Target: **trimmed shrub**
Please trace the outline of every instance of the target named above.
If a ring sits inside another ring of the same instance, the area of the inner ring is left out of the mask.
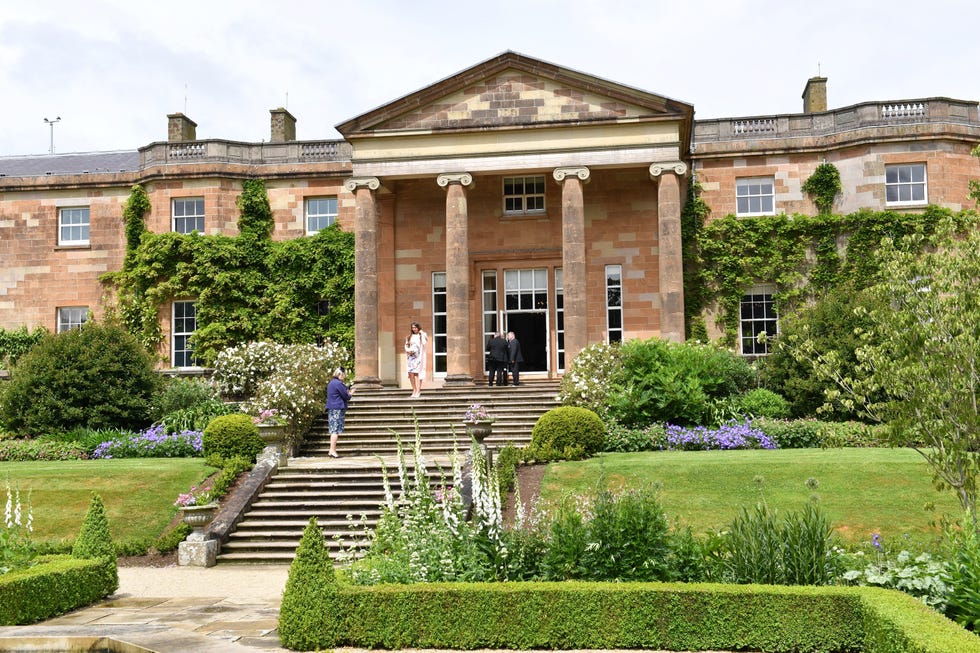
[[[6,428],[21,434],[37,434],[83,427],[94,429],[138,429],[149,424],[149,400],[159,386],[160,379],[153,371],[153,357],[127,332],[117,325],[88,322],[82,328],[47,336],[20,359],[11,372],[9,386],[4,389],[0,417]]]
[[[110,593],[118,588],[118,572],[116,568],[116,554],[111,535],[107,516],[104,505],[99,495],[93,495],[90,505],[72,549],[72,556],[79,559],[107,559],[112,561],[112,585]]]
[[[67,556],[46,556],[35,566],[0,576],[0,625],[19,625],[35,623],[93,603],[113,593],[118,587],[118,578],[115,558],[79,559]]]
[[[747,417],[754,418],[769,418],[776,419],[789,418],[791,411],[790,404],[786,399],[777,393],[764,388],[756,388],[739,396],[736,401],[740,413]]]
[[[542,458],[550,452],[564,452],[570,449],[580,448],[584,455],[591,455],[601,450],[605,435],[605,425],[595,412],[587,409],[571,406],[563,406],[546,411],[533,426],[531,443],[528,449],[538,453]]]
[[[218,417],[212,420],[205,429],[203,436],[203,454],[207,457],[215,455],[225,459],[236,457],[243,457],[254,463],[258,454],[264,448],[264,444],[258,434],[258,428],[248,415],[238,413]]]
[[[780,449],[797,448],[818,448],[822,446],[821,429],[822,422],[812,419],[782,420],[764,419],[756,419],[751,421],[752,427],[765,433]]]
[[[298,650],[310,650],[322,648],[324,642],[335,642],[342,632],[338,627],[343,621],[323,617],[336,614],[338,589],[332,561],[325,546],[322,532],[313,516],[306,526],[289,571],[280,609],[278,626],[280,641],[283,647]]]

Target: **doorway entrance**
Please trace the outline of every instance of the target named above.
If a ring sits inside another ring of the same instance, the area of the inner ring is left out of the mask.
[[[549,358],[548,351],[549,340],[548,336],[547,317],[546,312],[505,312],[506,331],[514,331],[516,338],[520,344],[524,361],[521,365],[521,372],[534,372],[547,371]]]

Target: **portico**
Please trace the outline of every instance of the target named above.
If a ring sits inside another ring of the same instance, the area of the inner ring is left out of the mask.
[[[494,331],[515,330],[534,374],[555,378],[581,349],[593,342],[658,335],[683,340],[683,312],[680,213],[688,166],[681,158],[688,148],[693,111],[688,105],[508,52],[337,127],[352,146],[353,177],[345,183],[356,199],[355,385],[367,388],[406,383],[401,346],[411,321],[419,321],[429,334],[428,369],[437,384],[466,385],[482,380],[486,337]]]

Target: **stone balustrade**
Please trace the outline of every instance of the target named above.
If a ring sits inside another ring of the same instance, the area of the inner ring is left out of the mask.
[[[351,144],[342,140],[320,141],[304,141],[251,143],[223,140],[196,140],[180,142],[159,142],[140,148],[140,167],[145,168],[160,165],[207,163],[254,164],[285,164],[350,161],[352,154]]]
[[[856,130],[910,124],[931,124],[943,123],[978,128],[980,124],[977,103],[943,98],[922,99],[864,103],[818,113],[786,114],[782,115],[716,119],[695,121],[694,146],[716,142],[781,138],[803,138],[813,136],[822,136]]]

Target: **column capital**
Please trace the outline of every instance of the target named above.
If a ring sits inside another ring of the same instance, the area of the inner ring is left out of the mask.
[[[459,173],[446,173],[438,175],[436,180],[438,185],[443,188],[445,188],[451,184],[457,183],[463,186],[469,186],[473,185],[473,178],[471,174],[467,172],[461,172]]]
[[[687,170],[687,164],[681,161],[674,162],[660,162],[649,165],[649,175],[654,178],[659,177],[664,171],[672,171],[677,175],[684,175]]]
[[[577,166],[573,167],[562,167],[556,168],[553,172],[553,179],[560,184],[569,176],[575,176],[584,182],[588,182],[590,178],[590,169],[584,166]]]
[[[381,185],[380,180],[376,177],[366,177],[362,178],[349,178],[344,181],[344,186],[347,191],[352,192],[360,188],[367,188],[373,191],[375,191],[379,189]]]

